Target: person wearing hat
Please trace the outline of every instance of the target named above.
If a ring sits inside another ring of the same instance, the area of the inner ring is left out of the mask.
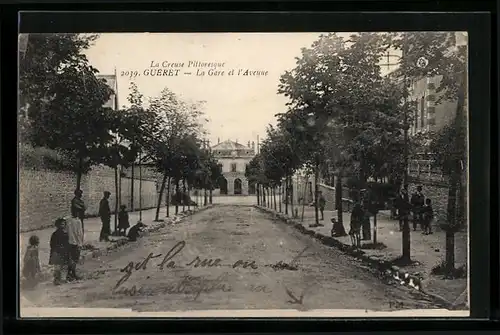
[[[109,237],[111,234],[110,222],[111,220],[111,212],[109,202],[109,198],[111,194],[108,190],[103,192],[103,197],[100,202],[99,209],[99,215],[101,219],[102,225],[102,227],[99,240],[102,241],[109,241]]]

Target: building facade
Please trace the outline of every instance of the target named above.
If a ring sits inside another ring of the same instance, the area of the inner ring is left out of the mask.
[[[218,188],[214,194],[227,195],[246,195],[255,194],[256,187],[251,182],[250,185],[245,175],[246,167],[251,160],[255,155],[255,142],[250,143],[246,146],[237,142],[226,140],[225,142],[220,142],[211,148],[212,153],[222,167],[222,172],[223,176],[218,183]]]
[[[111,95],[109,100],[104,105],[104,107],[108,107],[114,109],[112,110],[116,110],[119,109],[118,100],[118,93],[117,78],[116,74],[108,75],[99,74],[95,76],[97,77],[97,78],[105,81],[108,86],[114,91]]]

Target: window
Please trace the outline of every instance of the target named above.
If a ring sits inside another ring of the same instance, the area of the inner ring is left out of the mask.
[[[236,172],[236,167],[237,167],[236,163],[231,163],[231,172]]]

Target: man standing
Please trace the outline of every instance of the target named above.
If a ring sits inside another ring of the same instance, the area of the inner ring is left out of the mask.
[[[405,184],[403,188],[401,190],[397,199],[397,205],[400,231],[404,230],[403,229],[403,225],[405,218],[407,218],[409,214],[410,201],[409,199],[408,184]]]
[[[111,233],[110,228],[111,212],[109,204],[109,198],[111,193],[108,191],[104,191],[104,195],[103,199],[101,199],[99,206],[99,215],[101,219],[102,223],[102,227],[99,240],[102,241],[109,241],[109,236]]]
[[[72,217],[76,217],[76,218],[80,219],[83,233],[84,231],[84,219],[86,207],[84,202],[82,198],[83,192],[82,190],[78,189],[77,188],[74,192],[75,197],[72,199],[71,204],[71,213]]]
[[[77,275],[76,271],[76,267],[80,260],[80,252],[83,245],[83,235],[82,222],[77,216],[72,213],[72,217],[66,220],[66,230],[68,235],[69,249],[69,260],[67,278],[68,281],[78,280],[80,279]]]
[[[321,220],[324,220],[324,210],[326,205],[326,201],[323,195],[322,191],[319,191],[319,200],[318,198],[319,207],[321,215]]]
[[[413,230],[416,231],[417,227],[417,225],[421,225],[420,226],[423,231],[423,210],[425,203],[425,197],[422,192],[422,186],[418,185],[420,186],[417,186],[417,191],[412,195],[411,199],[411,203],[413,210]]]

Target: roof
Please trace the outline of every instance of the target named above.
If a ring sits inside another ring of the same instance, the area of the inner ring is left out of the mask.
[[[99,79],[105,79],[108,86],[114,90],[116,89],[116,75],[103,75],[99,74],[95,76]]]
[[[228,150],[247,149],[252,149],[244,145],[228,140],[225,141],[220,143],[212,147],[212,149],[221,150]]]

